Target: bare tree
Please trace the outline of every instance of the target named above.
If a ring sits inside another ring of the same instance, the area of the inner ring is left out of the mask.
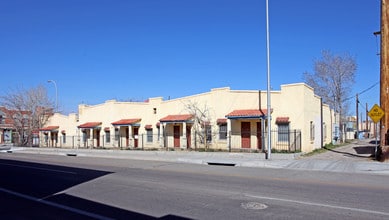
[[[348,54],[340,55],[333,55],[330,51],[326,50],[322,52],[322,56],[320,60],[314,60],[314,73],[305,72],[303,75],[306,83],[314,88],[316,94],[322,97],[324,102],[328,104],[338,112],[341,119],[339,122],[340,129],[342,124],[342,120],[344,119],[348,103],[347,102],[347,98],[355,81],[355,74],[357,67],[355,59]]]
[[[53,113],[54,105],[48,98],[46,89],[42,86],[37,86],[39,87],[28,89],[29,90],[21,89],[17,89],[9,91],[6,95],[0,96],[1,105],[12,111],[12,115],[7,116],[13,118],[13,125],[15,129],[19,136],[19,144],[23,145],[31,145],[32,143],[33,133],[39,131]]]
[[[185,105],[186,110],[192,115],[193,115],[194,123],[192,128],[194,129],[196,136],[199,140],[201,144],[204,144],[206,150],[207,149],[208,149],[210,144],[212,140],[212,131],[211,120],[212,120],[210,112],[210,109],[205,103],[202,107],[198,102],[192,101],[188,101]]]

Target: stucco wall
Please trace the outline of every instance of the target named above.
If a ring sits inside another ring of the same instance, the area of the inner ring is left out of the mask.
[[[109,128],[113,136],[115,128],[111,123],[122,119],[141,118],[139,124],[139,134],[146,134],[145,125],[151,125],[153,129],[154,137],[153,143],[148,143],[143,146],[157,148],[162,146],[157,134],[157,124],[160,119],[168,115],[189,114],[186,105],[193,103],[201,107],[207,106],[209,109],[212,128],[215,133],[218,133],[217,119],[225,118],[228,113],[238,109],[259,109],[259,92],[254,90],[231,90],[227,87],[212,89],[211,91],[203,93],[171,100],[164,100],[160,97],[152,98],[145,102],[118,102],[114,100],[109,100],[104,103],[92,106],[84,105],[79,105],[79,110],[78,115],[72,114],[68,116],[56,114],[48,121],[47,125],[59,126],[59,131],[65,130],[67,136],[75,136],[80,135],[80,129],[76,128],[81,124],[89,122],[101,122],[101,131],[100,135],[104,135],[103,130]],[[281,85],[281,91],[271,91],[271,97],[272,119],[271,123],[272,129],[277,129],[276,119],[279,117],[289,117],[289,125],[291,130],[301,130],[302,134],[302,151],[307,152],[322,146],[318,140],[320,132],[320,97],[316,96],[312,88],[303,83],[296,84]],[[333,114],[328,106],[323,104],[323,122],[326,126],[324,144],[332,141],[332,132]],[[227,149],[228,140],[219,140],[215,136],[211,147]],[[261,91],[261,109],[267,109],[267,96],[266,91]],[[251,148],[255,149],[256,145],[255,134],[256,128],[255,121],[251,121],[253,135]],[[311,140],[310,136],[311,122],[315,123],[315,139]],[[237,121],[233,121],[231,131],[239,131],[240,125]],[[116,146],[113,141],[106,146]],[[191,140],[193,145],[194,139]]]

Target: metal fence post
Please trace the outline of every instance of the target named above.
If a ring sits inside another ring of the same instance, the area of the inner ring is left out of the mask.
[[[291,132],[288,128],[288,137],[287,135],[288,141],[288,151],[291,152],[291,148],[290,139],[290,134]]]
[[[296,146],[297,148],[297,132],[295,128],[294,133],[294,143],[295,153],[297,151]]]
[[[231,131],[229,131],[229,139],[228,137],[229,141],[228,144],[229,152],[231,152]]]
[[[142,132],[141,136],[142,136],[141,140],[142,138],[142,150],[144,150],[144,134]]]

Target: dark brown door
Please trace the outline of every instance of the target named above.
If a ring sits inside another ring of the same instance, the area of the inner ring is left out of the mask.
[[[137,148],[138,146],[138,140],[139,136],[138,138],[139,128],[138,127],[134,127],[133,129],[134,141],[134,147]]]
[[[126,127],[125,130],[126,143],[126,147],[129,147],[129,127]]]
[[[256,125],[257,123],[257,148],[261,150],[262,148],[262,135],[261,122],[257,122]]]
[[[96,129],[98,130],[95,130],[96,134],[96,147],[100,147],[100,130]]]
[[[180,147],[180,126],[174,126],[174,147]]]
[[[59,132],[51,132],[51,147],[57,147],[58,133]]]
[[[251,148],[251,142],[250,138],[251,134],[250,126],[250,122],[241,122],[241,140],[242,148]]]
[[[191,146],[191,127],[189,126],[186,127],[186,132],[187,144],[187,148],[190,148]]]

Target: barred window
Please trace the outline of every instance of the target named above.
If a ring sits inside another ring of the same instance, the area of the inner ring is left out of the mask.
[[[117,128],[115,128],[115,141],[119,141],[119,129]]]
[[[207,140],[207,142],[211,142],[212,140],[212,128],[209,124],[209,126],[206,126]]]
[[[147,134],[147,141],[148,143],[152,143],[153,141],[153,130],[152,129],[148,129],[146,130]]]
[[[110,130],[106,130],[105,133],[105,139],[106,143],[110,143],[111,139],[110,134]]]
[[[226,140],[227,138],[227,124],[220,124],[219,127],[219,139],[222,140]]]
[[[278,127],[278,141],[281,142],[288,142],[289,140],[289,124],[279,124],[277,125]]]
[[[201,143],[205,143],[205,140],[208,144],[209,143],[212,141],[212,127],[209,125],[205,125],[203,128],[202,133],[202,137],[203,135],[201,142]]]

